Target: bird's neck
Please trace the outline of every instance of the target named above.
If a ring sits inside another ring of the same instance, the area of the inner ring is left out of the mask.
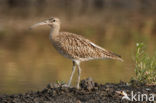
[[[51,39],[52,39],[59,35],[60,27],[61,26],[54,26],[56,27],[51,27],[50,38]]]

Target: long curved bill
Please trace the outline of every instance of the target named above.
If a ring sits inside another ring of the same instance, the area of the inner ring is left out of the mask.
[[[48,24],[48,23],[47,19],[46,21],[40,22],[33,25],[28,28],[31,29],[32,29],[39,26]]]

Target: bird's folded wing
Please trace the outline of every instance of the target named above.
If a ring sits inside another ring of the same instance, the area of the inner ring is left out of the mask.
[[[58,48],[59,46],[61,51],[62,49],[62,53],[66,54],[67,55],[73,57],[71,58],[76,58],[78,59],[79,58],[88,60],[86,59],[97,59],[110,58],[118,56],[119,58],[119,56],[111,52],[110,52],[99,46],[98,46],[87,39],[83,38],[82,36],[70,33],[64,32],[62,32],[60,36],[60,38],[59,36],[57,42],[59,42],[58,44]]]

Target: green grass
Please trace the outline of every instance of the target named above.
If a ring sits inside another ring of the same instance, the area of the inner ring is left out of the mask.
[[[136,75],[135,80],[136,80],[142,83],[151,84],[156,84],[156,52],[155,55],[151,57],[145,53],[145,47],[143,43],[137,43],[136,45],[137,49],[136,54],[136,64],[135,71]]]

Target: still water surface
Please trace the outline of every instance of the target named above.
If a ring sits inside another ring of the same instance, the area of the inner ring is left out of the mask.
[[[72,61],[65,58],[59,54],[57,52],[51,45],[50,41],[48,40],[48,32],[50,31],[45,30],[47,31],[41,31],[43,32],[47,34],[47,35],[43,35],[43,33],[38,32],[34,31],[28,32],[29,31],[24,32],[20,32],[16,34],[17,37],[15,38],[15,33],[12,37],[10,36],[4,38],[3,46],[0,47],[0,94],[22,93],[27,91],[36,90],[40,90],[45,87],[48,83],[59,81],[62,81],[67,82],[70,76],[70,74],[72,70]],[[112,60],[95,60],[81,63],[82,73],[81,79],[84,79],[88,77],[92,77],[94,81],[101,83],[112,82],[127,81],[134,75],[134,65],[132,65],[132,57],[128,56],[125,55],[129,52],[125,50],[125,53],[123,53],[124,50],[117,48],[118,44],[112,45],[108,45],[106,41],[104,44],[104,41],[99,41],[95,39],[94,38],[88,38],[93,40],[103,47],[106,47],[115,52],[122,55],[125,61],[123,62]],[[77,73],[76,73],[73,80],[73,85],[77,84],[76,83],[77,77]],[[21,36],[20,34],[25,34]],[[22,36],[24,36],[25,35],[24,39]]]

